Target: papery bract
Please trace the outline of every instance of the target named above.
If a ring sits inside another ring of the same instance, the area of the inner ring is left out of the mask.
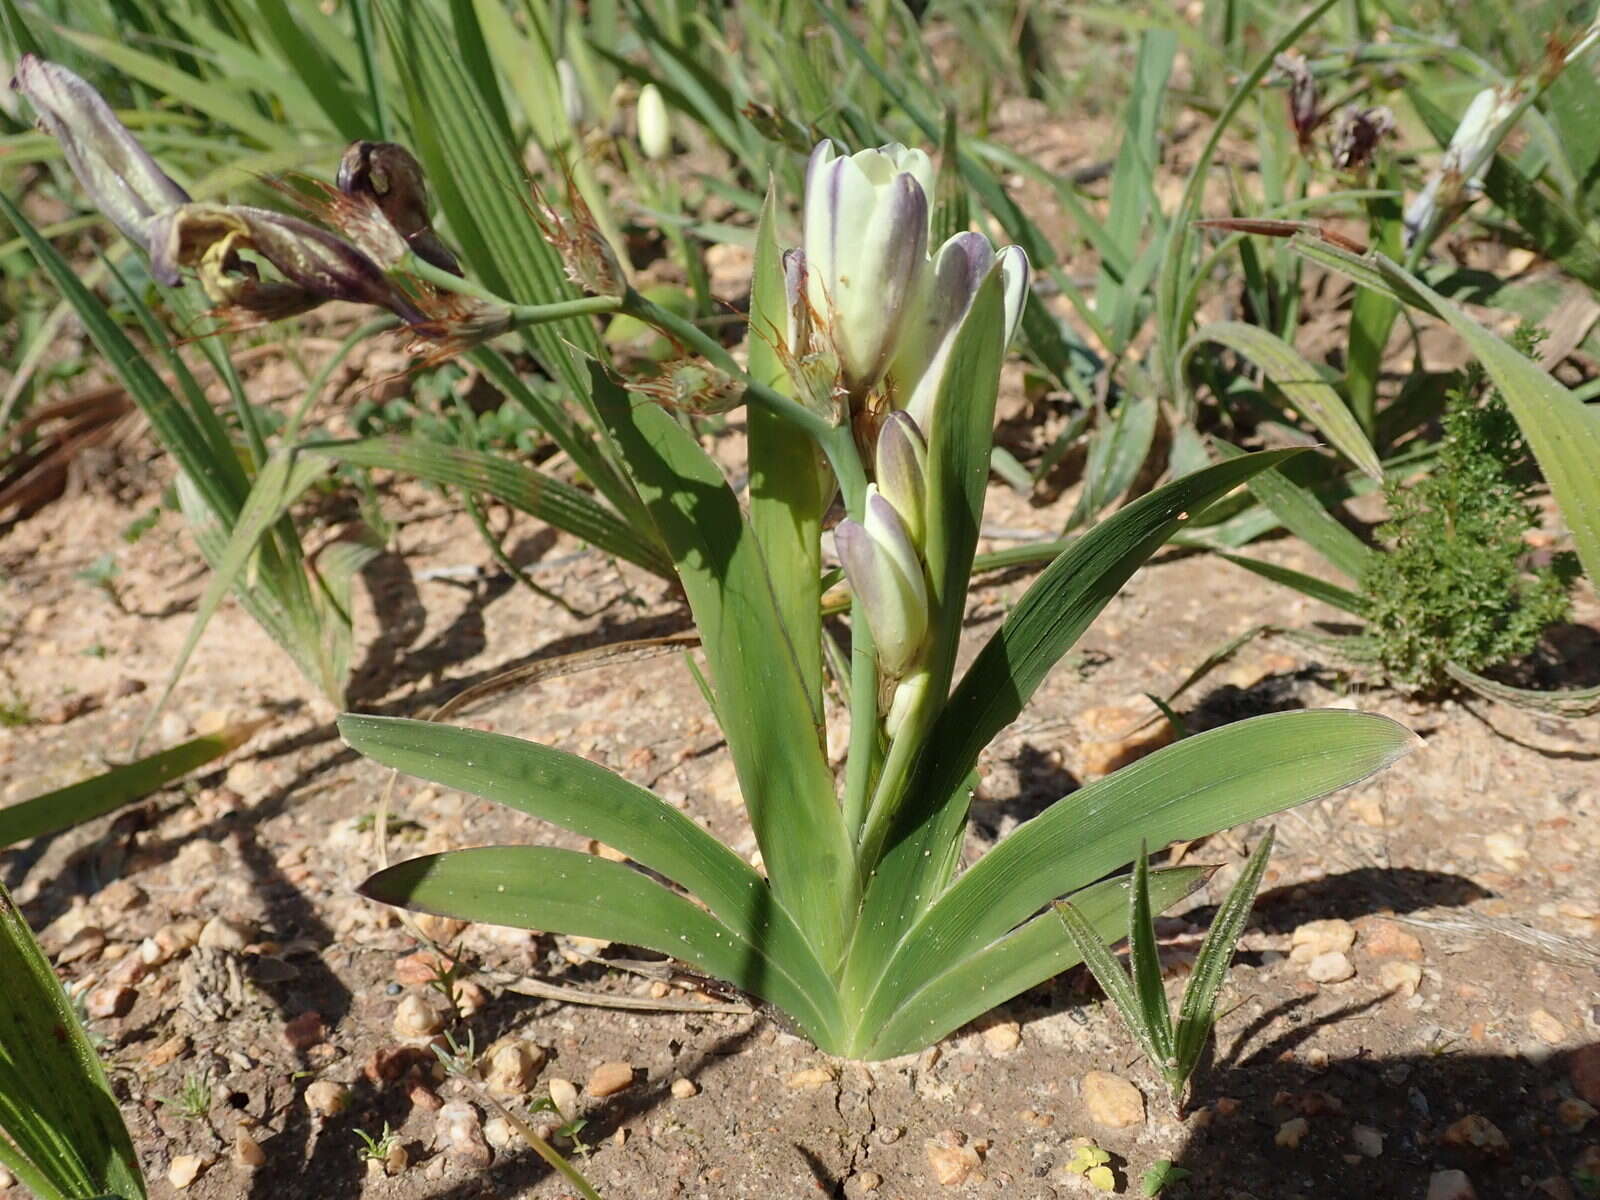
[[[151,223],[156,216],[189,201],[189,195],[163,171],[124,126],[96,90],[79,76],[59,64],[25,53],[19,63],[11,86],[28,99],[38,114],[40,127],[59,142],[67,163],[95,206],[132,242],[149,252],[151,246]],[[175,272],[159,267],[156,278],[169,285],[179,282]]]
[[[807,172],[804,223],[807,295],[812,311],[823,324],[839,358],[843,383],[853,394],[862,395],[878,384],[892,359],[900,331],[924,270],[933,172],[927,153],[895,144],[841,158],[831,140],[821,142],[813,152]]]

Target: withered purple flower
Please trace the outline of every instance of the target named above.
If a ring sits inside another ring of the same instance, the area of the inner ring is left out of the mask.
[[[462,273],[457,260],[439,237],[431,224],[428,189],[422,165],[405,146],[390,142],[357,141],[348,146],[341,159],[337,175],[338,190],[349,199],[371,206],[412,251],[429,264],[458,276]],[[384,264],[394,250],[381,229],[372,230],[365,237],[366,223],[356,220],[339,224],[373,259]]]

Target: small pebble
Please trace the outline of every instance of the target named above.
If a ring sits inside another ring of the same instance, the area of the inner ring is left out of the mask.
[[[1594,1042],[1572,1051],[1568,1061],[1568,1076],[1574,1090],[1580,1098],[1600,1108],[1600,1042]]]
[[[1483,843],[1485,852],[1496,865],[1509,872],[1519,872],[1528,864],[1529,853],[1524,841],[1516,835],[1506,832],[1498,832],[1484,836]]]
[[[119,1018],[126,1015],[132,1008],[137,996],[135,989],[127,986],[108,984],[91,990],[85,1002],[86,1010],[91,1017],[100,1018]]]
[[[397,1141],[390,1149],[384,1161],[385,1173],[390,1176],[396,1176],[404,1172],[409,1166],[409,1154],[404,1145]]]
[[[1461,1170],[1445,1170],[1434,1172],[1430,1178],[1425,1200],[1477,1200],[1477,1194],[1468,1176]]]
[[[987,1025],[983,1030],[982,1036],[986,1049],[991,1055],[1000,1056],[1008,1054],[1016,1050],[1021,1043],[1020,1024],[1015,1020],[1006,1020]]]
[[[856,1200],[860,1197],[877,1191],[882,1186],[883,1176],[875,1171],[866,1170],[853,1174],[845,1181],[843,1190],[846,1200]]]
[[[492,1047],[487,1055],[483,1071],[485,1081],[491,1092],[502,1095],[523,1095],[531,1090],[545,1059],[543,1050],[524,1041],[513,1039]]]
[[[1334,983],[1346,981],[1355,976],[1355,968],[1346,954],[1340,951],[1330,951],[1317,955],[1308,962],[1306,968],[1307,977],[1317,983]]]
[[[303,1052],[322,1041],[325,1036],[326,1030],[320,1013],[314,1010],[303,1013],[286,1023],[283,1033],[284,1039],[292,1050]]]
[[[1135,1085],[1111,1073],[1102,1071],[1090,1071],[1082,1078],[1082,1098],[1091,1119],[1098,1124],[1110,1128],[1119,1129],[1141,1124],[1145,1118],[1145,1104],[1143,1095]]]
[[[475,1169],[487,1168],[491,1164],[493,1155],[483,1135],[481,1120],[477,1111],[471,1104],[461,1100],[455,1100],[443,1105],[438,1111],[436,1122],[436,1144],[440,1145],[455,1165]]]
[[[1337,918],[1306,922],[1295,929],[1291,936],[1291,961],[1298,963],[1307,963],[1324,954],[1335,952],[1347,952],[1354,944],[1357,933],[1349,921]]]
[[[1476,1150],[1486,1155],[1504,1159],[1510,1157],[1510,1146],[1503,1132],[1492,1122],[1480,1114],[1469,1114],[1450,1125],[1440,1139],[1446,1144]]]
[[[198,935],[197,944],[203,949],[225,950],[237,953],[243,952],[253,939],[251,930],[243,924],[223,916],[215,916],[205,923]]]
[[[586,1095],[597,1098],[603,1098],[620,1092],[632,1086],[634,1081],[634,1069],[629,1063],[617,1061],[609,1061],[601,1064],[593,1070],[585,1086]]]
[[[953,1130],[946,1130],[925,1142],[925,1150],[935,1181],[942,1186],[957,1186],[965,1182],[968,1178],[981,1164],[981,1158],[976,1149],[966,1143],[965,1135]]]
[[[1557,1120],[1563,1129],[1570,1133],[1580,1133],[1597,1112],[1595,1107],[1584,1100],[1577,1098],[1567,1098],[1558,1103],[1556,1111]]]
[[[484,1139],[493,1150],[500,1151],[505,1149],[516,1141],[517,1136],[516,1131],[509,1121],[501,1116],[493,1116],[483,1124]]]
[[[124,913],[143,905],[147,899],[146,893],[136,884],[127,879],[117,879],[101,890],[95,898],[102,910],[109,913]]]
[[[16,1184],[16,1177],[9,1170],[0,1165],[0,1192],[3,1192]]]
[[[412,994],[404,997],[396,1007],[392,1026],[396,1036],[407,1041],[425,1041],[439,1034],[445,1027],[445,1018],[435,1006],[419,995]]]
[[[266,1159],[265,1151],[247,1130],[241,1128],[236,1131],[232,1153],[233,1163],[242,1169],[253,1170],[265,1165]]]
[[[1379,984],[1387,991],[1400,993],[1408,997],[1416,994],[1422,982],[1422,968],[1417,963],[1392,960],[1381,964],[1378,973]]]
[[[188,1188],[200,1174],[206,1165],[205,1160],[197,1155],[179,1155],[172,1159],[167,1172],[168,1181],[175,1188],[181,1190]]]
[[[670,1089],[673,1097],[677,1099],[687,1099],[695,1096],[699,1091],[698,1085],[691,1079],[681,1077],[674,1080]]]
[[[327,1118],[339,1115],[348,1109],[351,1097],[349,1088],[343,1084],[330,1080],[317,1080],[310,1084],[305,1091],[305,1103],[310,1111],[320,1117]]]
[[[569,1122],[577,1116],[578,1089],[571,1081],[558,1077],[550,1079],[547,1086],[550,1097],[562,1119]]]
[[[1565,1028],[1554,1016],[1544,1009],[1537,1009],[1529,1017],[1529,1025],[1535,1035],[1548,1044],[1559,1045],[1567,1036]]]
[[[1395,921],[1374,921],[1362,934],[1362,947],[1365,953],[1378,958],[1394,958],[1419,961],[1424,957],[1422,945],[1419,939],[1399,926]]]
[[[822,1067],[813,1067],[790,1073],[785,1080],[786,1086],[792,1090],[809,1090],[825,1086],[835,1081],[832,1072]]]
[[[79,931],[62,949],[56,957],[57,965],[64,965],[97,955],[105,948],[107,940],[105,932],[97,926],[87,926]]]
[[[1274,1137],[1275,1145],[1290,1149],[1297,1149],[1309,1131],[1309,1123],[1305,1117],[1297,1117],[1284,1122],[1279,1127]]]
[[[1384,1144],[1384,1135],[1372,1127],[1357,1124],[1351,1130],[1351,1142],[1358,1153],[1367,1158],[1377,1158],[1383,1154]]]
[[[435,914],[421,913],[414,916],[417,928],[431,941],[442,946],[447,945],[459,938],[468,926],[468,922]]]

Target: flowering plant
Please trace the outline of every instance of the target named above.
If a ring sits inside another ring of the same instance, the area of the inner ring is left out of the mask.
[[[424,856],[386,868],[363,885],[368,896],[453,917],[608,938],[666,952],[773,1004],[825,1051],[875,1059],[913,1051],[1080,959],[1046,905],[1063,895],[1099,939],[1126,932],[1125,879],[1109,877],[1150,843],[1197,837],[1349,785],[1395,760],[1415,739],[1388,719],[1344,710],[1277,713],[1188,738],[1059,800],[958,876],[956,869],[979,756],[1135,569],[1195,514],[1293,451],[1240,456],[1165,484],[1080,537],[1041,574],[958,680],[955,663],[984,500],[1000,367],[1027,293],[1026,258],[966,232],[927,254],[931,160],[896,144],[844,157],[827,142],[813,152],[805,193],[803,246],[781,254],[771,195],[757,237],[747,366],[671,327],[719,378],[717,407],[748,406],[751,480],[747,512],[696,440],[654,400],[591,368],[592,397],[675,564],[700,634],[709,696],[727,741],[762,858],[759,870],[661,798],[584,758],[512,737],[401,719],[348,715],[339,724],[346,741],[368,756],[411,774],[491,799],[614,847],[640,867],[546,846],[485,847]],[[825,514],[838,494],[846,511],[832,538],[853,594],[849,667],[825,673],[820,608]],[[1205,880],[1203,867],[1151,872],[1150,903],[1164,908]],[[829,685],[848,706],[849,751],[837,775],[826,753]],[[652,317],[624,292],[617,306]]]

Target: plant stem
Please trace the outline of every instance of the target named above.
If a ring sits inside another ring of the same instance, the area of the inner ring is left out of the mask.
[[[572,317],[616,312],[622,310],[626,301],[624,297],[590,296],[538,305],[522,305],[511,303],[478,284],[439,268],[410,252],[395,270],[417,277],[442,290],[470,297],[506,310],[514,323],[519,326],[554,322]]]

